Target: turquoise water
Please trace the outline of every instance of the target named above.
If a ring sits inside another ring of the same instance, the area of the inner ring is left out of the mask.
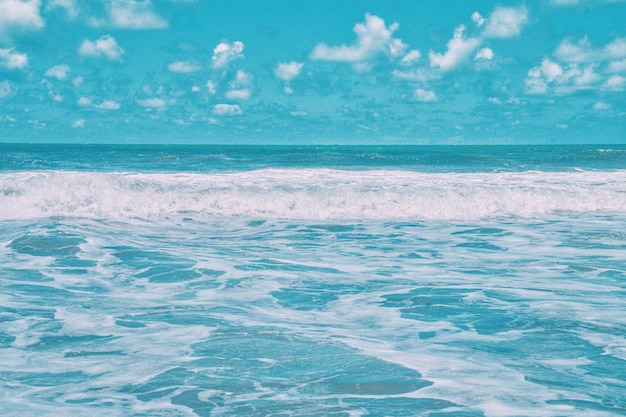
[[[117,147],[0,145],[0,414],[14,416],[625,416],[626,412],[626,147]]]

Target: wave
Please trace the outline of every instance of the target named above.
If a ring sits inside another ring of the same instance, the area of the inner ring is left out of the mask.
[[[259,218],[317,220],[413,219],[418,220],[467,220],[508,217],[530,218],[559,213],[626,212],[626,171],[598,172],[569,172],[459,173],[424,173],[396,170],[362,171],[343,171],[327,169],[266,169],[246,172],[213,174],[181,173],[160,174],[50,171],[25,171],[0,174],[0,221],[61,216],[113,219],[130,218],[153,219],[179,215],[192,217],[213,216],[247,216]]]

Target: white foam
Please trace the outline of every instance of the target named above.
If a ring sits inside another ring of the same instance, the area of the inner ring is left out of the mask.
[[[236,173],[210,174],[183,173],[156,174],[49,171],[12,172],[0,174],[0,220],[8,220],[68,216],[107,219],[133,218],[152,219],[173,216],[245,216],[276,219],[343,220],[389,219],[443,220],[470,220],[507,217],[531,218],[561,212],[577,213],[598,212],[626,212],[626,171],[598,172],[436,173],[424,173],[408,171],[343,171],[323,169],[267,170]]]

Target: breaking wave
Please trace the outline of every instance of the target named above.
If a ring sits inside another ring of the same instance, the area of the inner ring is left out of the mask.
[[[626,212],[626,171],[541,172],[537,171],[500,173],[427,173],[393,170],[365,171],[345,171],[326,169],[264,169],[254,171],[215,174],[181,173],[158,174],[50,171],[31,171],[0,174],[0,220],[10,220],[62,216],[109,219],[130,218],[153,219],[179,215],[194,217],[211,216],[247,216],[259,218],[317,220],[413,219],[418,220],[469,220],[508,217],[530,218],[559,213]]]

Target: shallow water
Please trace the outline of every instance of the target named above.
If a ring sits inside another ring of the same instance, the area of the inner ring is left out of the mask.
[[[262,416],[613,416],[626,414],[626,211],[623,170],[548,170],[503,172],[467,167],[464,172],[427,172],[397,168],[368,170],[309,167],[270,169],[253,165],[251,170],[218,169],[214,172],[85,169],[48,166],[41,170],[7,170],[0,175],[0,408],[3,415],[36,416],[224,416],[239,415]]]

